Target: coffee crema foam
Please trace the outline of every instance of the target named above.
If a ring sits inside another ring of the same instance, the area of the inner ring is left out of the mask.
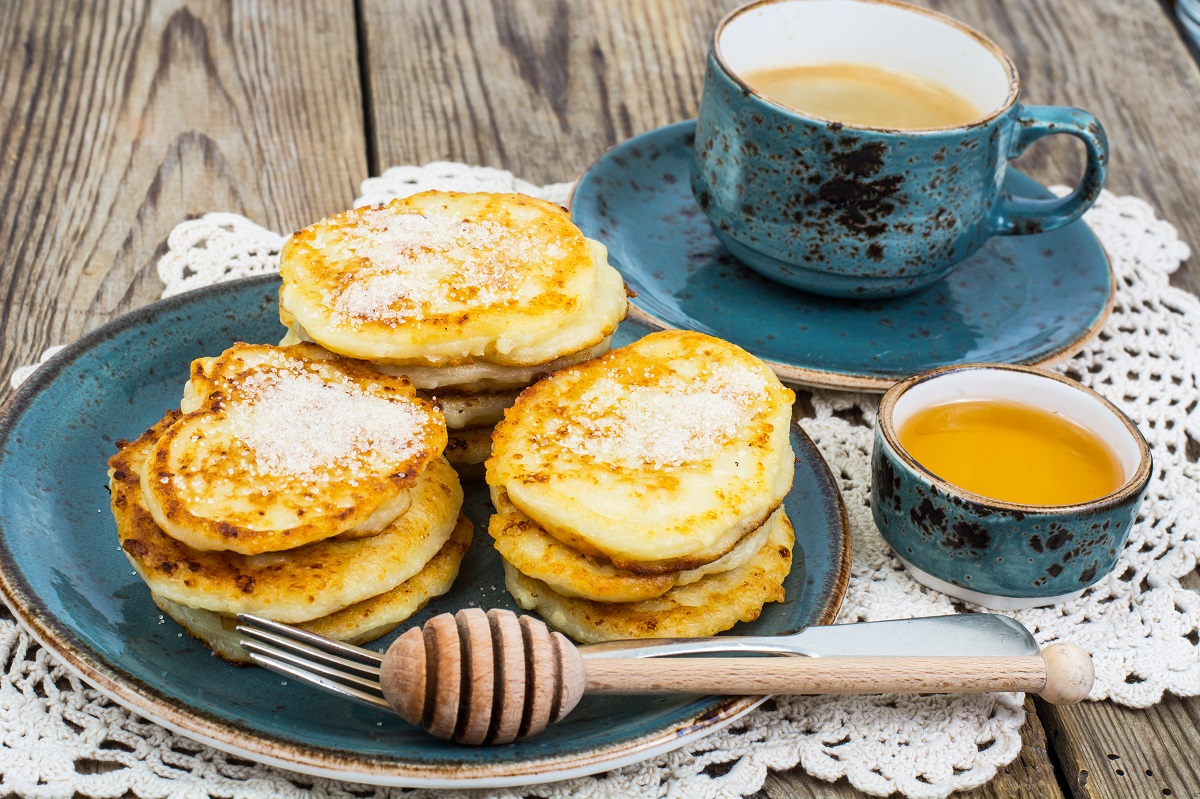
[[[956,127],[980,119],[982,111],[969,100],[939,83],[913,75],[865,64],[847,63],[821,64],[787,66],[754,71],[741,75],[742,79],[755,90],[773,100],[803,113],[854,126],[905,130]]]

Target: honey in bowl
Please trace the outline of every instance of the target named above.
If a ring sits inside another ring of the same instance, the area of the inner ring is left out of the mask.
[[[1006,502],[1043,506],[1070,505],[1091,501],[1115,492],[1124,482],[1123,470],[1115,452],[1099,436],[1065,416],[1035,406],[1009,401],[966,399],[923,408],[914,413],[897,431],[899,442],[918,463],[943,480],[978,495]]]
[[[916,76],[864,64],[830,63],[781,67],[748,72],[742,76],[746,83],[767,97],[801,112],[850,125],[903,130],[956,127],[973,121],[983,116],[975,104],[939,83]]]

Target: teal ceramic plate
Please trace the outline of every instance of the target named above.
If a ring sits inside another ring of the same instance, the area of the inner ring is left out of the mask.
[[[1045,365],[1070,356],[1098,333],[1111,308],[1114,286],[1108,260],[1099,242],[1082,221],[1046,234],[995,238],[939,282],[915,294],[886,300],[854,301],[815,296],[772,281],[742,265],[719,244],[691,194],[689,177],[695,122],[685,121],[651,131],[610,149],[580,178],[570,208],[582,231],[607,245],[611,260],[637,294],[632,315],[657,328],[696,329],[736,343],[769,362],[782,379],[804,385],[883,391],[904,377],[935,367],[972,362],[989,362]],[[1004,186],[1010,194],[1038,198],[1052,196],[1040,183],[1010,168]]]
[[[203,289],[139,310],[83,338],[40,368],[0,413],[0,588],[9,607],[39,641],[88,682],[127,707],[188,736],[248,758],[311,774],[380,784],[440,787],[494,787],[551,781],[605,770],[665,751],[717,729],[756,705],[757,699],[698,697],[588,697],[568,718],[532,740],[501,747],[464,747],[438,741],[391,715],[283,681],[265,669],[230,667],[161,615],[119,549],[108,503],[106,463],[118,439],[135,437],[178,402],[191,359],[220,352],[234,341],[271,342],[280,338],[276,307],[278,280],[272,276]],[[786,584],[788,602],[769,605],[756,623],[738,626],[739,633],[780,634],[832,619],[844,594],[849,568],[849,533],[839,491],[815,447],[797,428],[792,440],[798,455],[794,488],[785,504],[798,532],[796,565]],[[412,621],[471,605],[513,608],[485,527],[491,507],[481,483],[468,488],[468,511],[476,525],[476,539],[454,588]],[[631,322],[618,331],[621,344],[649,331]],[[373,644],[382,650],[391,636]]]

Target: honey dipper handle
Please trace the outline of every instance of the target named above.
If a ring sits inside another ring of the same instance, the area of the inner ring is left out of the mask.
[[[1018,691],[1041,694],[1048,701],[1058,704],[1074,703],[1086,698],[1094,678],[1089,654],[1070,644],[1056,644],[1036,656],[938,657],[854,657],[816,658],[802,657],[662,659],[585,659],[585,692],[620,694],[668,694],[677,693],[762,695],[770,694],[975,693],[999,691]]]

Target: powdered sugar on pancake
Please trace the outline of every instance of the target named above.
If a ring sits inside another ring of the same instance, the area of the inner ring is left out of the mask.
[[[631,386],[611,377],[600,378],[582,397],[582,412],[570,419],[562,420],[546,439],[570,451],[609,463],[629,460],[655,466],[677,466],[706,460],[718,452],[722,444],[738,437],[764,398],[766,387],[763,376],[748,369],[733,369],[718,375],[710,375],[698,380],[672,382],[655,386]]]
[[[418,213],[399,213],[387,207],[364,210],[339,232],[360,263],[356,268],[343,271],[339,284],[326,290],[324,299],[336,320],[344,324],[359,320],[395,324],[457,310],[513,304],[521,302],[525,273],[542,270],[542,263],[563,258],[568,254],[561,241],[542,242],[529,233],[492,219],[456,219]]]
[[[240,382],[239,398],[225,407],[230,433],[252,453],[258,472],[307,479],[332,471],[354,473],[370,469],[372,463],[400,463],[418,454],[427,439],[428,413],[415,401],[405,397],[390,398],[365,392],[356,385],[326,382],[318,374],[302,370],[285,369],[247,373]]]

